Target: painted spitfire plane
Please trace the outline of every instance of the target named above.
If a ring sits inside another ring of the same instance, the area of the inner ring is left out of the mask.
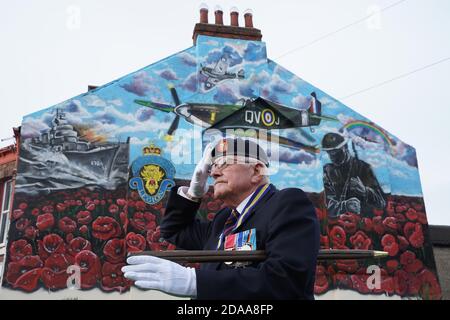
[[[205,90],[210,90],[220,82],[224,80],[231,79],[244,79],[244,70],[242,69],[237,72],[238,73],[233,73],[227,72],[229,65],[229,58],[228,54],[223,54],[219,60],[218,60],[213,68],[200,65],[200,73],[207,77],[206,81],[204,83]]]
[[[284,129],[309,127],[313,133],[312,127],[320,124],[322,120],[333,121],[339,121],[331,117],[321,115],[320,102],[316,99],[314,91],[311,95],[311,102],[309,108],[305,110],[300,110],[287,107],[259,97],[255,99],[247,100],[241,105],[208,104],[196,103],[181,103],[174,87],[169,87],[175,106],[148,101],[140,100],[134,100],[134,102],[140,105],[168,113],[172,112],[176,114],[175,118],[168,129],[166,139],[170,140],[175,130],[178,128],[180,117],[193,124],[208,129],[215,129],[224,132],[229,129],[233,129],[236,135],[242,134],[249,138],[249,133],[253,132],[255,138],[264,139],[268,141],[276,141],[283,146],[295,149],[303,149],[309,152],[316,153],[320,151],[316,145],[309,145],[284,137],[272,135],[269,131],[273,129]],[[312,144],[316,140],[309,134],[302,130],[300,134]],[[258,129],[265,129],[269,133],[264,135]]]

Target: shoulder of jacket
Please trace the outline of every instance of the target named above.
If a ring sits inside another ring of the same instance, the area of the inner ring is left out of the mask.
[[[287,188],[279,190],[278,190],[275,195],[277,197],[306,197],[306,193],[301,189],[299,188]]]

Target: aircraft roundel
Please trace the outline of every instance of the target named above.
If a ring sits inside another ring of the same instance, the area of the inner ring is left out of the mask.
[[[265,126],[269,126],[269,127],[273,125],[275,121],[275,115],[273,111],[269,109],[265,109],[262,111],[261,118],[262,116],[262,121]]]

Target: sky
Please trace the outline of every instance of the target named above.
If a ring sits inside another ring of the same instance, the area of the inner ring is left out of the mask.
[[[450,225],[450,215],[447,211],[447,197],[450,192],[450,175],[446,171],[446,166],[450,161],[450,130],[449,126],[450,110],[450,58],[450,40],[450,0],[392,0],[368,1],[364,0],[268,1],[215,1],[204,1],[210,8],[209,22],[214,22],[213,12],[216,5],[220,5],[224,12],[224,23],[229,24],[229,8],[237,6],[242,14],[248,7],[253,10],[255,27],[261,29],[269,58],[358,112],[400,139],[416,148],[423,194],[430,224]],[[12,127],[19,126],[24,116],[59,103],[86,91],[88,85],[103,85],[175,53],[192,46],[192,31],[199,18],[200,1],[77,1],[23,0],[15,2],[0,1],[0,58],[0,97],[3,105],[2,124],[0,128],[0,147],[11,144]]]

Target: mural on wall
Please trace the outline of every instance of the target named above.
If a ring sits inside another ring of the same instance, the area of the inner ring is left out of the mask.
[[[405,298],[440,299],[441,293],[428,232],[428,227],[414,148],[406,144],[357,113],[267,58],[265,42],[198,36],[196,45],[124,77],[55,106],[23,117],[19,165],[3,282],[4,289],[32,292],[43,290],[57,291],[66,288],[71,275],[66,268],[78,266],[81,273],[81,289],[126,292],[132,284],[122,276],[120,269],[125,263],[127,253],[148,250],[172,250],[176,248],[160,237],[159,226],[169,190],[174,185],[188,185],[195,166],[202,154],[202,147],[211,139],[228,134],[256,139],[268,150],[274,169],[269,179],[278,188],[297,187],[303,189],[314,203],[321,227],[321,248],[385,250],[390,258],[379,260],[345,260],[321,262],[317,268],[315,291],[317,297],[343,297],[347,294],[381,295]],[[200,207],[199,218],[211,220],[224,204],[213,199],[211,187]],[[368,286],[369,270],[374,264],[380,268],[381,284],[375,288]]]

